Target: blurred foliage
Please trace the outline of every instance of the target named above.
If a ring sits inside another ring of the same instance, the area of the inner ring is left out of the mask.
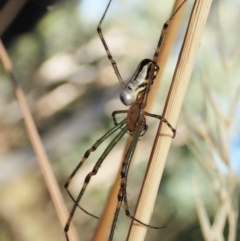
[[[107,1],[78,1],[65,1],[51,8],[32,31],[17,38],[9,49],[10,55],[51,161],[52,167],[70,211],[72,202],[65,192],[63,185],[85,151],[112,126],[110,115],[113,110],[124,109],[118,98],[120,87],[95,30]],[[26,134],[19,109],[15,100],[10,81],[1,68],[0,79],[1,144],[0,207],[0,241],[17,240],[65,240],[64,236]],[[214,195],[209,185],[207,174],[189,148],[191,142],[189,125],[183,117],[179,120],[177,136],[173,143],[159,192],[151,223],[163,225],[167,224],[167,229],[158,231],[149,229],[146,240],[163,240],[167,241],[184,240],[199,241],[204,240],[198,222],[193,195],[192,180],[195,176],[200,184],[202,197],[210,214],[210,219],[214,219]],[[201,82],[204,75],[208,79],[215,93],[220,109],[225,110],[227,105],[227,95],[239,86],[239,29],[239,4],[237,0],[214,1],[206,27],[199,53],[188,91],[186,102],[194,110],[193,115],[197,113],[206,114],[207,109],[204,103],[206,93]],[[141,58],[151,58],[154,51],[161,27],[169,15],[173,1],[131,1],[114,1],[103,25],[104,36],[124,78],[128,80]],[[88,191],[84,197],[83,206],[96,215],[100,215],[110,187],[116,173],[126,138],[124,139],[108,157],[96,178],[92,181]],[[147,153],[151,148],[157,121],[149,120],[149,130],[139,144],[136,157],[130,171],[128,191],[130,204],[133,211],[146,166]],[[166,97],[185,29],[181,29],[163,76],[163,80],[156,105],[163,105]],[[74,218],[74,222],[82,240],[90,240],[98,222],[78,210]],[[83,167],[72,183],[71,189],[76,196],[85,176],[107,143],[104,143]],[[238,158],[233,160],[234,173],[239,173],[239,128],[237,120],[231,130],[230,148]],[[124,240],[130,223],[122,211],[114,240]],[[192,1],[188,1],[184,22],[185,28],[191,9]],[[210,115],[210,131],[216,131],[216,123]],[[239,120],[239,103],[233,118]],[[224,66],[222,59],[229,59],[230,54],[234,58],[234,62],[226,61]]]

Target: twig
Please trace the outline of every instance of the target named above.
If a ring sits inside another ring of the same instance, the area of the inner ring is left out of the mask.
[[[2,36],[2,35],[7,28],[11,23],[15,17],[23,7],[26,4],[27,0],[10,0],[8,1],[7,1],[2,9],[0,9],[0,36]]]
[[[31,114],[28,107],[25,99],[24,94],[20,86],[14,73],[11,61],[1,41],[0,42],[0,59],[6,72],[10,76],[15,92],[16,98],[23,115],[26,129],[30,140],[34,150],[47,186],[60,222],[62,227],[64,227],[67,219],[68,214],[67,209],[64,203],[62,196],[55,178],[50,165],[47,155],[45,151],[39,135]],[[69,232],[69,234],[71,241],[75,241],[79,240],[77,237],[76,231],[72,228]]]

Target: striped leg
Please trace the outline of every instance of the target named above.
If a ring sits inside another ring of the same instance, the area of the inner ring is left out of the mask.
[[[108,10],[112,0],[109,0],[108,4],[99,23],[97,29],[97,30],[99,37],[101,40],[107,54],[107,56],[112,65],[113,68],[115,73],[117,76],[119,82],[123,89],[125,88],[125,85],[118,69],[116,61],[114,60],[112,55],[103,36],[101,28],[102,23]]]
[[[159,119],[163,121],[163,122],[167,124],[168,127],[172,130],[173,134],[172,138],[174,138],[176,135],[176,130],[177,129],[173,128],[173,126],[168,122],[169,121],[160,115],[152,114],[145,111],[144,110],[144,115]]]
[[[66,182],[64,186],[67,192],[75,204],[75,202],[76,202],[74,198],[68,188],[72,179],[83,164],[92,152],[93,152],[97,149],[99,145],[111,135],[125,124],[126,120],[127,119],[123,119],[119,124],[115,126],[111,129],[103,136],[98,140],[97,140],[91,148],[86,151],[82,159],[69,177]],[[83,208],[78,204],[77,206],[84,212],[89,215],[93,217],[98,219],[98,217],[90,213]]]
[[[126,123],[124,121],[126,120],[124,120],[116,127],[116,130],[122,128],[123,126],[123,128],[113,139],[107,147],[103,153],[100,157],[90,173],[87,175],[84,181],[84,183],[80,192],[77,198],[71,211],[68,219],[64,229],[65,235],[67,240],[69,241],[68,234],[69,227],[72,219],[80,201],[90,181],[92,176],[97,174],[98,171],[102,163],[105,159],[106,157],[112,149],[118,142],[123,136],[127,131]]]
[[[155,53],[154,54],[152,62],[153,64],[151,67],[148,81],[146,82],[148,83],[146,89],[142,103],[143,110],[145,108],[147,104],[147,100],[148,94],[153,84],[154,78],[157,76],[153,73],[157,70],[155,70],[156,66],[158,69],[159,67],[157,64],[158,57],[166,34],[169,26],[169,24],[176,14],[187,0],[184,0],[173,13],[169,19],[164,24],[159,38]],[[157,71],[158,73],[158,70]]]
[[[169,19],[164,23],[163,28],[161,32],[161,33],[157,46],[156,50],[153,57],[153,62],[157,63],[158,56],[163,43],[164,38],[166,34],[167,30],[169,26],[170,21],[173,19],[176,14],[187,0],[184,0],[173,13]]]
[[[131,143],[125,155],[125,156],[124,160],[122,164],[121,177],[121,183],[118,195],[118,201],[111,229],[109,239],[109,241],[112,241],[115,229],[122,202],[123,200],[124,202],[124,207],[126,216],[138,222],[143,225],[151,228],[158,229],[165,228],[165,226],[163,227],[159,227],[150,225],[143,222],[134,217],[130,212],[127,199],[127,193],[126,189],[127,185],[127,179],[128,173],[132,158],[138,142],[139,137],[140,137],[142,132],[147,128],[144,120],[140,126],[139,126],[138,130],[135,135],[134,135]]]
[[[116,119],[116,115],[121,114],[128,113],[128,110],[120,110],[116,111],[113,111],[112,114],[112,118],[115,126],[119,124],[118,123]]]
[[[124,193],[126,193],[126,183],[128,172],[132,158],[133,155],[136,148],[136,146],[138,142],[138,140],[146,125],[144,121],[141,126],[139,128],[135,135],[134,135],[130,145],[129,146],[125,155],[122,163],[121,176],[121,181],[120,188],[118,194],[118,201],[117,205],[112,224],[109,239],[109,241],[112,241],[118,218],[122,202],[124,199]],[[124,204],[125,212],[128,217],[130,212],[129,211],[128,204]]]

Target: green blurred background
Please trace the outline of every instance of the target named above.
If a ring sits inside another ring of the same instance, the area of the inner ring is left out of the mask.
[[[108,1],[73,1],[63,1],[50,7],[32,30],[17,37],[8,46],[8,50],[49,157],[55,175],[69,210],[73,203],[62,186],[87,149],[112,126],[111,112],[115,110],[126,109],[119,100],[118,96],[121,89],[96,32],[97,25]],[[206,167],[204,160],[211,159],[216,165],[224,180],[234,178],[235,182],[229,184],[233,189],[233,200],[237,211],[239,204],[239,188],[240,152],[239,103],[239,77],[240,33],[239,29],[240,13],[240,4],[238,0],[213,1],[186,98],[184,109],[178,124],[176,137],[173,141],[161,184],[151,223],[155,225],[168,225],[164,230],[148,230],[146,240],[179,241],[204,241],[197,216],[193,193],[193,179],[197,181],[201,196],[208,212],[210,221],[213,222],[219,202],[214,185],[213,171]],[[20,241],[65,240],[64,235],[24,127],[22,116],[15,99],[11,83],[0,66],[0,150],[1,154],[0,165],[0,241]],[[123,78],[127,81],[134,71],[140,60],[152,57],[163,24],[169,17],[173,1],[114,0],[103,24],[103,32],[109,47],[117,63]],[[116,147],[107,158],[97,176],[93,178],[83,199],[82,204],[87,210],[99,216],[103,209],[109,190],[116,174],[126,141],[127,135]],[[141,140],[128,178],[128,194],[131,210],[134,210],[158,121],[148,119],[149,130]],[[164,72],[158,96],[151,113],[158,113],[163,107],[174,70],[193,3],[188,1],[180,31]],[[223,115],[229,117],[228,111],[235,103],[235,108],[225,131],[227,136],[225,145],[228,149],[228,163],[216,154],[222,147],[219,129],[219,118],[211,106],[211,98],[207,95],[209,90]],[[97,224],[96,220],[77,210],[73,219],[81,240],[87,241],[91,239]],[[108,143],[107,140],[89,159],[75,177],[70,188],[75,196],[80,189],[84,178]],[[130,223],[122,209],[113,240],[124,240]],[[215,141],[217,149],[209,158],[209,143],[198,133],[197,128],[203,128]],[[223,236],[228,241],[229,223],[225,224]],[[239,231],[239,224],[237,220],[237,235],[235,240],[240,240]]]

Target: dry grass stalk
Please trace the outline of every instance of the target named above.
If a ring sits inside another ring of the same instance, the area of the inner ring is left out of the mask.
[[[7,28],[11,23],[19,12],[27,2],[27,0],[11,0],[7,1],[2,9],[0,9],[0,36],[2,36],[2,35]]]
[[[212,1],[210,0],[204,0],[202,1],[195,1],[188,27],[177,65],[168,97],[164,110],[163,115],[173,126],[176,126],[177,121],[180,111],[191,74],[203,31]],[[150,221],[151,216],[160,182],[166,160],[167,155],[172,139],[172,134],[168,127],[160,123],[158,132],[156,136],[147,171],[143,186],[141,192],[140,198],[138,201],[137,209],[135,215],[135,217],[147,223]],[[140,241],[144,239],[147,229],[146,227],[142,226],[135,222],[132,222],[132,226],[129,233],[127,241],[136,240]]]
[[[64,228],[68,216],[68,212],[63,199],[56,180],[51,168],[47,155],[45,151],[41,140],[34,122],[32,116],[28,107],[25,99],[24,94],[20,86],[14,73],[12,63],[1,41],[0,42],[0,59],[7,74],[9,75],[13,85],[16,97],[24,119],[26,130],[34,150],[42,172],[53,203],[58,217],[62,227]],[[76,233],[75,229],[71,228],[69,232],[70,239],[73,241],[79,240]]]
[[[212,223],[210,222],[210,218],[206,209],[203,201],[200,196],[199,191],[198,185],[195,180],[194,185],[194,195],[197,212],[203,236],[206,241],[212,241],[225,240],[224,234],[224,230],[227,222],[229,223],[229,228],[228,237],[226,240],[231,241],[236,241],[237,215],[236,208],[233,202],[233,196],[231,192],[228,191],[226,187],[222,186],[218,187],[224,183],[220,179],[216,178],[215,181],[215,185],[217,184],[218,188],[215,187],[214,190],[217,195],[221,195],[218,198],[218,204],[215,209],[214,219]]]
[[[201,115],[185,105],[185,115],[189,129],[190,127],[189,136],[190,142],[189,147],[202,165],[206,175],[209,179],[209,186],[204,188],[208,189],[210,186],[214,199],[214,206],[213,213],[209,214],[203,200],[203,198],[200,194],[200,182],[194,179],[193,184],[195,203],[198,217],[204,240],[209,241],[235,241],[240,239],[237,236],[237,226],[239,215],[239,206],[238,178],[237,173],[234,173],[230,152],[231,148],[231,131],[237,111],[237,107],[239,104],[239,85],[237,87],[232,83],[235,81],[233,73],[238,67],[236,63],[237,59],[235,53],[239,51],[239,42],[235,45],[227,46],[225,38],[230,36],[225,35],[218,27],[218,34],[220,30],[220,34],[218,44],[221,42],[222,49],[233,54],[224,54],[219,47],[218,49],[220,56],[221,66],[224,70],[225,76],[224,80],[228,85],[224,98],[228,106],[222,109],[218,100],[222,98],[222,94],[217,93],[215,89],[210,85],[213,81],[208,79],[207,74],[202,74],[201,79],[202,88],[205,95],[204,102],[204,108],[208,110]],[[211,71],[205,66],[204,66],[204,73]],[[215,125],[210,125],[212,123]]]
[[[220,141],[220,147],[209,133],[199,132],[199,128],[195,128],[200,125],[194,118],[190,118],[194,112],[188,110],[186,115],[187,119],[187,123],[191,125],[193,130],[190,136],[191,142],[189,147],[197,158],[197,159],[203,166],[210,181],[213,193],[218,204],[215,207],[214,220],[212,224],[211,223],[203,201],[199,193],[199,185],[194,179],[194,194],[197,213],[204,238],[207,241],[225,240],[223,233],[227,222],[229,225],[228,241],[236,241],[236,230],[238,211],[234,203],[235,196],[234,192],[236,188],[236,178],[232,171],[229,156],[225,152],[229,147],[228,139],[218,138]],[[228,170],[225,174],[216,162],[216,158],[226,166]],[[217,125],[224,130],[224,136],[227,136],[225,131],[229,128],[222,128],[221,125]],[[205,122],[205,128],[208,129],[204,119],[201,120],[202,126]],[[218,121],[224,123],[224,119],[217,118]],[[223,136],[219,130],[220,136]]]

